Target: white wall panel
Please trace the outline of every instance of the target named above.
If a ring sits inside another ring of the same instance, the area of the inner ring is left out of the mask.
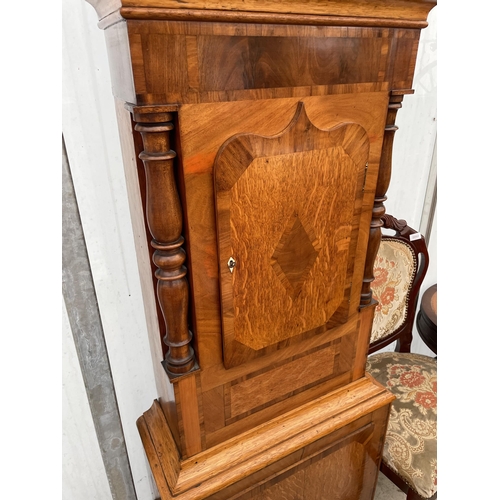
[[[112,498],[104,467],[90,410],[84,384],[67,314],[63,299],[62,304],[62,373],[63,377],[62,406],[62,500],[111,500]]]
[[[104,35],[97,27],[97,16],[92,6],[82,0],[66,0],[63,4],[63,132],[91,265],[117,398],[135,486],[139,500],[155,499],[155,490],[136,425],[136,419],[151,406],[156,393],[135,251],[113,98]]]

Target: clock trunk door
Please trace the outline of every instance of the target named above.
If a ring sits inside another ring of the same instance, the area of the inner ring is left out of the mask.
[[[309,121],[303,103],[299,103],[294,118],[281,134],[271,137],[243,134],[235,135],[222,145],[216,158],[214,171],[224,350],[224,364],[231,367],[347,322],[366,168],[369,152],[369,140],[366,131],[359,124],[343,123],[329,130],[320,130]]]

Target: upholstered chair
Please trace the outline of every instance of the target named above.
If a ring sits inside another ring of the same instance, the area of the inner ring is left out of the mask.
[[[377,302],[367,363],[367,371],[396,396],[391,409],[381,465],[381,471],[407,494],[407,500],[437,498],[437,358],[410,353],[413,326],[420,287],[427,271],[429,258],[424,237],[404,222],[386,214],[383,218],[384,228],[393,230],[395,235],[383,235],[374,268],[373,295]],[[374,353],[397,340],[395,352]]]

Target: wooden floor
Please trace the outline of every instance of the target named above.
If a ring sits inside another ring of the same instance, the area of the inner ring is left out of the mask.
[[[406,496],[400,489],[389,480],[386,476],[379,472],[377,487],[375,495],[373,500],[405,500]]]

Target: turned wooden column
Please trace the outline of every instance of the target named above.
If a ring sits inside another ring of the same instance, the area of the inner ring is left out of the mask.
[[[373,268],[380,243],[382,234],[381,229],[383,225],[382,217],[385,213],[385,207],[384,203],[387,199],[386,194],[390,183],[392,168],[392,157],[394,136],[398,128],[395,124],[397,111],[402,107],[402,101],[405,94],[413,93],[413,91],[392,91],[390,98],[382,148],[380,164],[370,228],[370,232],[360,302],[361,307],[369,305],[372,301],[371,283],[374,279]]]
[[[183,223],[182,209],[175,178],[174,165],[176,154],[171,148],[171,133],[173,129],[172,114],[166,113],[161,117],[165,120],[160,123],[139,123],[134,127],[142,136],[144,150],[138,155],[144,165],[146,177],[146,216],[150,232],[153,238],[151,245],[155,249],[152,259],[157,269],[155,273],[157,280],[157,295],[166,328],[166,334],[163,340],[168,347],[163,366],[171,379],[187,373],[196,368],[195,354],[191,345],[192,334],[188,327],[188,317],[189,287],[184,264],[187,257],[183,248],[184,240],[182,235]]]

